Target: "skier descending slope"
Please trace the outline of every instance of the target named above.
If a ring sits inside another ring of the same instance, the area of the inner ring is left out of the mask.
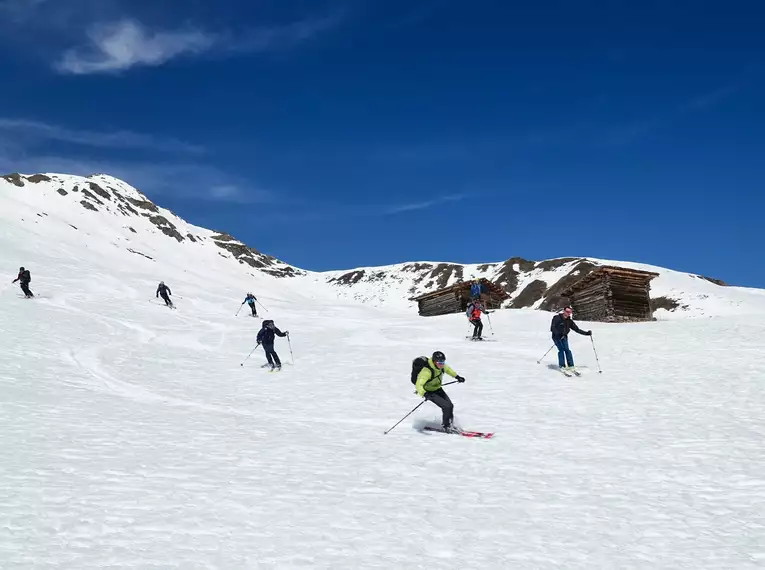
[[[481,313],[490,314],[484,307],[480,300],[473,300],[468,305],[466,315],[475,328],[471,340],[478,341],[483,340],[482,336],[483,326],[481,319]]]
[[[172,308],[174,303],[169,299],[169,295],[172,295],[170,288],[161,280],[157,289],[156,296],[157,298],[161,295],[167,306]]]
[[[20,282],[20,286],[26,298],[33,298],[34,296],[29,288],[29,284],[31,281],[31,275],[29,270],[27,270],[22,266],[19,270],[18,277],[11,282],[13,283]]]
[[[444,372],[461,383],[465,382],[465,378],[459,375],[450,367],[446,363],[444,352],[436,351],[429,360],[422,356],[413,362],[413,379],[416,373],[416,379],[415,383],[417,394],[432,402],[441,408],[443,432],[454,433],[460,432],[452,426],[454,405],[442,387],[442,379]],[[419,373],[416,369],[421,366]]]
[[[251,292],[248,292],[242,304],[248,303],[250,308],[252,312],[252,317],[257,317],[257,311],[255,303],[256,303],[257,299]]]
[[[268,363],[263,365],[263,369],[270,366],[271,370],[281,371],[281,361],[274,349],[275,336],[283,337],[288,336],[289,331],[281,332],[275,325],[273,320],[263,320],[262,327],[257,336],[257,342],[263,346]]]
[[[573,371],[575,366],[573,356],[569,347],[568,336],[569,332],[573,330],[579,334],[587,336],[591,336],[593,331],[583,331],[577,326],[572,317],[573,313],[571,307],[567,307],[553,318],[551,324],[552,339],[558,349],[558,358],[560,370],[565,373],[567,369]]]

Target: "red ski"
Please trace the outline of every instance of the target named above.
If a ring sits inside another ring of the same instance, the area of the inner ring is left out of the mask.
[[[478,438],[489,439],[494,436],[494,432],[463,431],[446,432],[441,428],[425,427],[424,430],[448,434],[461,435],[465,437],[474,438]]]

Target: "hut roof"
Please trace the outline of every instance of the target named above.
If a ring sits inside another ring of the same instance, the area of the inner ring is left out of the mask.
[[[595,280],[605,274],[645,280],[646,282],[650,281],[659,275],[659,273],[645,271],[613,266],[599,266],[560,293],[560,296],[567,297],[572,293],[589,285]]]
[[[474,281],[464,281],[451,286],[427,293],[410,299],[412,301],[422,301],[430,298],[439,296],[445,293],[456,291],[462,291],[469,292],[471,286]],[[509,296],[505,290],[500,286],[484,278],[478,279],[487,292],[497,299],[502,300],[509,298]]]

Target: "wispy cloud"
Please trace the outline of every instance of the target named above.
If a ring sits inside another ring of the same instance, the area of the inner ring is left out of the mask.
[[[728,97],[736,93],[742,87],[738,84],[731,84],[707,93],[702,94],[694,98],[679,106],[678,111],[679,114],[686,114],[705,111],[714,107]]]
[[[186,28],[175,30],[152,30],[132,18],[104,24],[95,24],[87,32],[88,44],[65,51],[62,57],[54,64],[54,68],[62,73],[79,75],[105,73],[117,73],[136,67],[155,67],[177,58],[202,54],[215,55],[258,53],[287,48],[311,39],[339,23],[340,15],[304,20],[285,25],[252,29],[242,33],[211,31],[195,28]]]
[[[7,18],[15,23],[20,23],[25,21],[30,17],[49,0],[0,0],[0,14],[3,18]]]
[[[447,195],[424,201],[409,203],[385,206],[370,211],[370,213],[375,213],[379,215],[391,215],[419,210],[427,209],[440,204],[465,200],[467,196],[463,194],[458,194],[454,195]]]
[[[56,141],[94,147],[102,147],[122,149],[144,149],[163,152],[178,153],[200,153],[204,151],[203,147],[193,144],[173,139],[121,130],[110,132],[101,132],[73,129],[37,121],[25,119],[4,118],[0,117],[0,131],[12,132],[17,136],[27,139],[37,139],[47,141]]]
[[[249,178],[244,178],[216,166],[199,161],[191,162],[175,155],[165,159],[155,156],[150,162],[139,158],[129,158],[127,150],[117,159],[54,153],[43,150],[45,146],[38,143],[30,144],[28,140],[17,136],[3,136],[0,128],[0,173],[17,172],[28,174],[47,172],[71,174],[87,176],[96,173],[107,173],[134,185],[152,197],[171,196],[187,200],[241,204],[277,201],[273,193],[261,188]],[[156,142],[148,135],[143,135],[151,143]]]
[[[599,137],[598,143],[608,146],[621,146],[630,144],[675,121],[685,116],[710,110],[741,89],[741,84],[736,82],[708,92],[700,94],[680,104],[664,114],[645,117],[609,129]]]
[[[215,38],[197,30],[158,31],[154,32],[145,29],[140,23],[130,20],[124,20],[118,22],[95,26],[89,30],[88,35],[90,42],[86,47],[69,49],[54,66],[59,72],[74,74],[89,74],[121,71],[137,66],[157,66],[185,54],[197,54],[208,50],[215,44]]]

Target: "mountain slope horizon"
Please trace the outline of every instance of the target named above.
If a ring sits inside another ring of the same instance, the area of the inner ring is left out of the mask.
[[[505,308],[557,309],[562,290],[600,265],[613,265],[656,272],[660,275],[652,282],[651,294],[656,316],[708,316],[733,313],[762,312],[765,290],[731,286],[717,279],[646,264],[585,257],[563,257],[537,261],[516,257],[493,263],[469,264],[438,261],[407,261],[391,265],[364,267],[327,271],[312,271],[299,268],[250,246],[224,231],[202,228],[159,206],[130,184],[106,174],[95,174],[87,177],[52,173],[24,174],[14,173],[0,177],[0,197],[7,205],[16,200],[20,208],[3,207],[8,222],[42,224],[51,230],[51,237],[82,229],[89,238],[106,239],[115,247],[131,254],[144,257],[148,263],[162,261],[157,240],[167,240],[180,255],[195,256],[205,249],[205,254],[238,264],[245,274],[253,278],[256,271],[272,278],[305,280],[315,286],[330,287],[338,297],[379,306],[410,309],[416,304],[411,300],[418,295],[474,278],[485,278],[502,286],[509,295]]]

